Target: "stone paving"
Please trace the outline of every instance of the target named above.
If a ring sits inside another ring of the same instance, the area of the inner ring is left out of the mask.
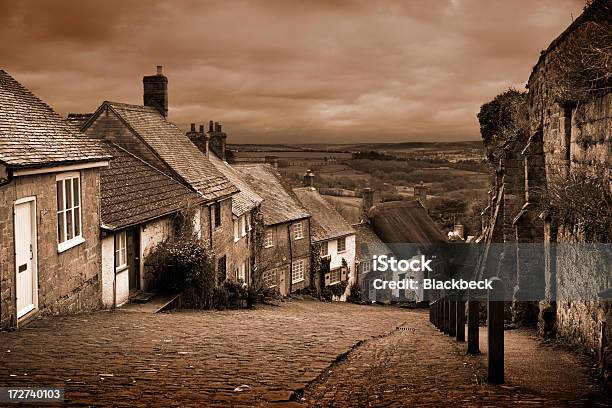
[[[589,376],[573,373],[569,380],[578,383],[571,395],[543,393],[512,383],[501,386],[481,384],[484,376],[482,357],[467,357],[463,348],[429,324],[426,312],[376,306],[359,306],[341,303],[326,304],[313,301],[284,302],[281,307],[263,306],[253,310],[213,312],[185,311],[156,314],[125,312],[107,312],[39,320],[17,331],[0,333],[0,386],[59,386],[65,388],[67,404],[78,406],[304,406],[443,406],[451,403],[458,406],[567,406],[596,404],[597,400],[587,395],[592,382]],[[569,358],[555,350],[547,359]],[[574,360],[561,369],[581,369]],[[399,325],[407,330],[395,330]]]
[[[281,307],[266,306],[251,310],[212,312],[188,311],[154,314],[126,312],[106,312],[39,320],[17,331],[0,333],[0,386],[65,386],[67,404],[81,405],[146,406],[151,404],[165,406],[253,405],[278,402],[283,405],[334,362],[337,356],[348,351],[359,341],[388,333],[412,317],[409,311],[394,308],[366,307],[340,303],[328,304],[312,301],[283,303]]]

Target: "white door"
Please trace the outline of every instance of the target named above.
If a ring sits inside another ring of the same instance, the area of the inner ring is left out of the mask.
[[[16,263],[16,283],[17,305],[17,317],[20,318],[35,308],[36,299],[35,272],[35,268],[36,264],[34,256],[34,249],[35,241],[33,224],[34,218],[34,200],[15,204],[15,233]]]

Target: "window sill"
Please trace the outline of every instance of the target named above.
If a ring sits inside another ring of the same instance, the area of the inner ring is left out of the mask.
[[[342,251],[337,251],[337,254],[343,254],[347,252],[346,249]]]
[[[126,264],[127,265],[123,265],[116,268],[115,273],[118,274],[122,272],[127,270],[128,269],[128,265]]]
[[[240,239],[241,238],[234,238],[234,243],[238,242]]]
[[[303,235],[302,237],[298,237],[294,238],[294,241],[298,241],[299,240],[304,239]]]
[[[271,248],[275,246],[273,245],[267,245],[269,246],[264,246],[264,248]]]
[[[292,284],[296,284],[304,281],[306,279],[302,278],[297,280],[292,280]]]
[[[58,253],[61,253],[66,251],[85,242],[85,239],[81,236],[72,239],[68,241],[63,242],[59,244],[58,245]]]

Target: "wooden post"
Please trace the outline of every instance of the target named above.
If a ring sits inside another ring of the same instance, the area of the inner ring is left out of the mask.
[[[479,302],[472,297],[470,293],[468,303],[468,354],[480,354],[479,345]]]
[[[465,342],[465,325],[466,321],[465,316],[465,301],[463,297],[463,294],[459,294],[458,298],[456,302],[456,313],[457,317],[456,330],[456,340],[459,342]]]
[[[449,296],[449,328],[448,335],[452,337],[455,337],[456,333],[457,315],[456,304],[456,296],[457,295],[453,294]]]
[[[444,316],[443,331],[444,333],[448,333],[449,327],[450,310],[449,306],[449,302],[447,298],[445,296],[444,301]]]
[[[503,282],[495,277],[492,281],[493,290],[488,291],[488,374],[487,381],[496,384],[500,384],[504,382],[504,291]]]

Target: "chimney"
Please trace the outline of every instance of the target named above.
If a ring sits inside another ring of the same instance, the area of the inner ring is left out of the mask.
[[[424,208],[427,208],[427,187],[425,186],[423,181],[421,181],[419,185],[415,185],[414,188],[414,198],[419,201]]]
[[[209,148],[220,158],[225,161],[226,159],[225,153],[226,147],[226,141],[227,137],[226,133],[222,132],[222,125],[218,122],[209,121],[209,130],[206,134],[209,140]]]
[[[144,106],[152,107],[156,109],[166,118],[168,114],[168,94],[167,85],[168,81],[162,72],[162,66],[157,66],[157,75],[143,76],[143,86],[144,90],[143,99]]]
[[[364,217],[367,217],[368,212],[374,205],[374,190],[370,188],[363,188],[362,193],[363,200],[362,201],[362,210]]]
[[[208,136],[204,132],[204,126],[202,125],[199,126],[199,133],[196,129],[196,123],[191,123],[190,131],[186,132],[186,136],[194,143],[199,150],[208,155]]]
[[[313,172],[309,169],[310,170],[307,170],[303,177],[303,183],[305,187],[309,187],[313,189],[314,189],[314,178],[315,176]]]
[[[461,224],[454,224],[454,226],[453,231],[455,235],[459,237],[463,240],[465,239],[464,234],[464,226]]]

